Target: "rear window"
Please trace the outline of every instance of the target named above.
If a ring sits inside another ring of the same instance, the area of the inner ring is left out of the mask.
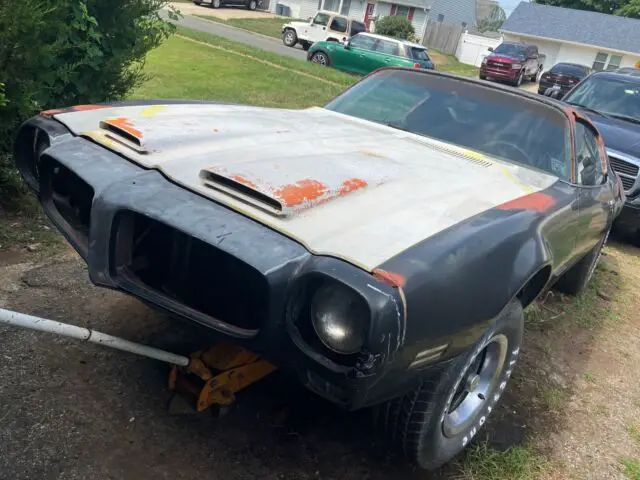
[[[561,111],[537,101],[471,83],[418,72],[387,70],[373,75],[353,86],[326,106],[327,109],[436,139],[551,173],[565,179],[570,176],[568,120]]]
[[[330,29],[335,31],[342,32],[346,32],[347,28],[347,18],[335,17],[333,21],[331,23]]]
[[[351,24],[351,35],[355,35],[362,32],[366,32],[366,28],[365,24],[356,21],[352,21]]]
[[[553,74],[557,74],[570,75],[578,77],[585,77],[585,68],[576,65],[562,64],[558,64],[552,68],[550,72]]]
[[[430,61],[430,59],[427,53],[426,49],[417,48],[412,46],[411,50],[412,58],[419,60],[426,61]]]

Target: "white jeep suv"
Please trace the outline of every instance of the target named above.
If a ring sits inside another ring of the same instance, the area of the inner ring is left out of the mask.
[[[287,46],[292,47],[299,43],[306,51],[314,42],[327,41],[333,41],[342,42],[352,36],[362,32],[366,32],[366,27],[364,23],[360,21],[350,19],[342,15],[330,12],[320,11],[307,22],[300,21],[287,23],[283,25],[282,30],[283,43]]]

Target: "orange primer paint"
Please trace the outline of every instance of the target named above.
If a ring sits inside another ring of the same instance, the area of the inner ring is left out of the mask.
[[[292,184],[286,185],[274,191],[274,196],[283,203],[286,207],[296,206],[308,202],[313,202],[318,200],[329,191],[328,187],[323,183],[316,180],[309,179],[305,179]]]
[[[55,115],[63,113],[69,110],[60,108],[58,109],[51,109],[40,112],[40,115],[44,117],[50,118],[54,116]]]
[[[534,192],[534,193],[520,197],[497,206],[496,208],[500,210],[532,210],[541,213],[556,205],[556,200],[551,196],[541,192]]]
[[[254,189],[257,189],[258,187],[255,183],[242,176],[238,175],[235,175],[231,176],[231,179],[241,184]]]
[[[367,182],[361,179],[356,178],[352,178],[343,182],[342,186],[339,188],[338,193],[339,196],[342,196],[359,189],[366,187],[368,184]]]
[[[143,135],[139,130],[135,129],[132,122],[128,119],[124,117],[120,117],[118,118],[114,118],[106,120],[105,123],[116,127],[124,131],[138,139],[141,139]]]
[[[406,278],[402,275],[398,273],[393,272],[389,272],[381,269],[374,269],[372,273],[375,278],[388,284],[394,287],[398,287],[403,288],[406,283]]]

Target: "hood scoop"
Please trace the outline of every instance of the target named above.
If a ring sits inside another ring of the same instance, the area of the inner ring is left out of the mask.
[[[139,153],[149,153],[143,146],[143,136],[140,130],[136,129],[133,124],[129,119],[122,117],[106,119],[99,122],[100,129],[104,131],[105,136],[110,139],[133,149]]]
[[[294,172],[282,165],[272,169],[258,168],[248,171],[229,172],[223,167],[211,167],[201,170],[199,176],[205,186],[230,196],[235,199],[252,205],[276,216],[286,217],[347,195],[370,186],[383,184],[385,179],[377,177],[365,179],[351,176],[351,172],[331,170],[323,172],[317,166],[313,169],[316,173],[315,178],[310,178],[311,171],[304,169]]]

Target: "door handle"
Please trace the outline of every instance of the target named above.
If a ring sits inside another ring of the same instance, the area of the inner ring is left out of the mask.
[[[365,55],[363,54],[358,55],[361,57],[359,58],[365,58]]]
[[[326,27],[321,28],[324,30],[326,30]]]

